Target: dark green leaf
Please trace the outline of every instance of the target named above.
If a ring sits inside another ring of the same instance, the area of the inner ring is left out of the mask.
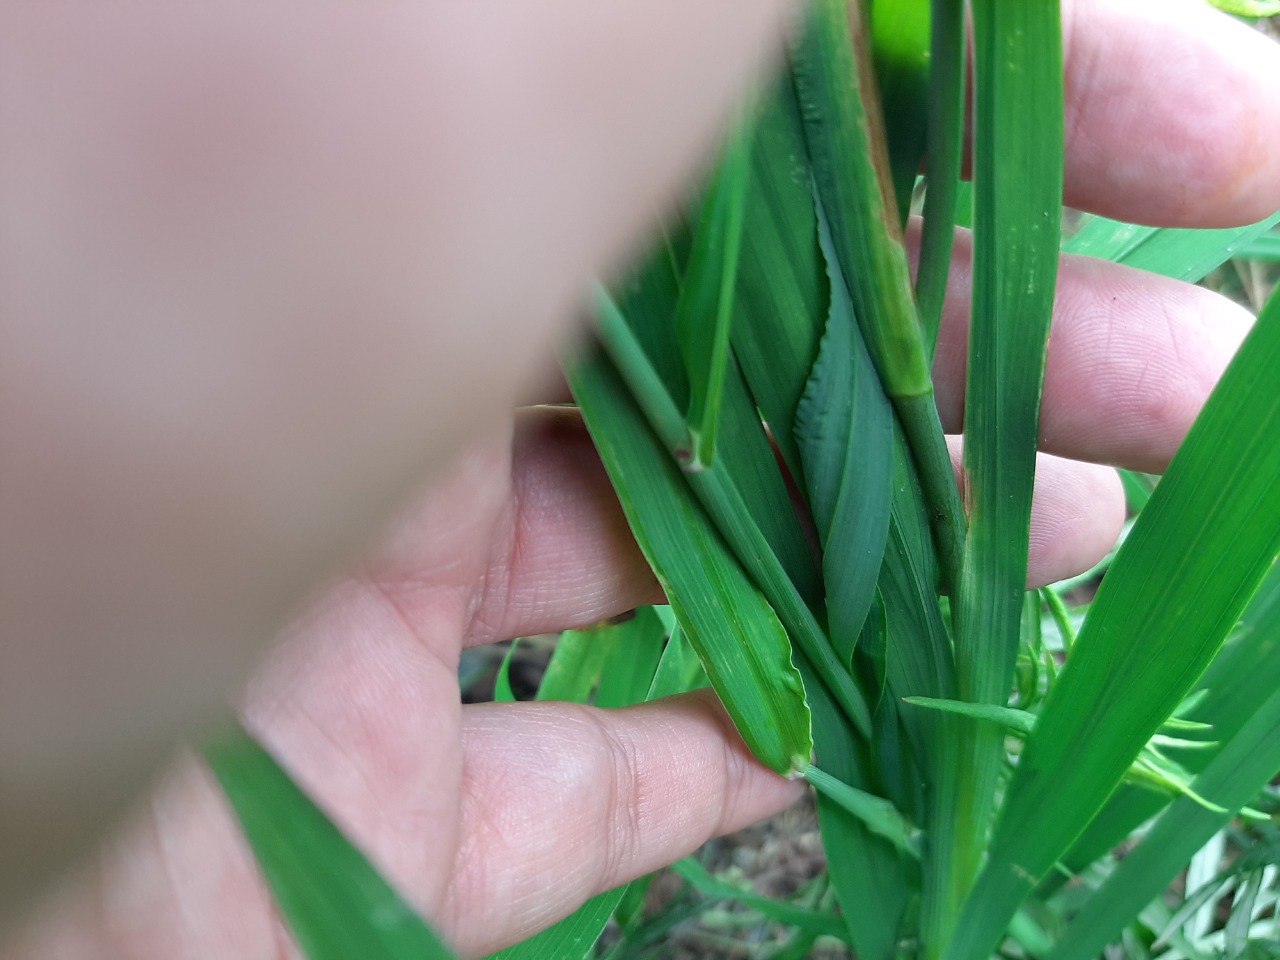
[[[830,636],[843,663],[848,666],[871,604],[886,545],[890,511],[894,416],[856,325],[848,293],[831,248],[831,237],[822,223],[821,244],[827,258],[832,299],[825,337],[797,413],[796,430],[808,495],[822,548]]]

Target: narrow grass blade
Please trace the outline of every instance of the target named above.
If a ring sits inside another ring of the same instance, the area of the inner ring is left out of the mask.
[[[1280,693],[1275,691],[1192,784],[1194,791],[1226,809],[1219,813],[1189,798],[1179,799],[1162,814],[1135,849],[1128,852],[1075,918],[1046,960],[1084,960],[1097,955],[1128,921],[1165,890],[1195,854],[1216,832],[1225,828],[1236,811],[1253,800],[1280,770]]]
[[[205,747],[204,755],[232,806],[286,921],[308,960],[349,960],[352,956],[377,960],[452,960],[454,955],[425,923],[263,748],[237,726]]]
[[[706,686],[708,682],[695,651],[690,644],[684,631],[677,622],[673,627],[649,689],[647,699],[651,700],[686,692]]]
[[[869,831],[893,844],[896,848],[914,859],[919,859],[920,853],[917,838],[919,832],[889,800],[851,786],[815,766],[811,766],[804,771],[804,778],[821,794],[861,821]]]
[[[680,471],[658,440],[610,363],[599,354],[574,361],[568,369],[570,383],[638,543],[665,590],[672,607],[700,657],[712,683],[748,746],[764,765],[784,775],[793,775],[808,765],[812,751],[809,713],[800,676],[792,665],[790,645],[781,623],[727,546],[682,479]]]
[[[964,518],[934,400],[929,364],[915,307],[909,267],[893,202],[884,132],[871,69],[861,8],[844,0],[819,0],[811,5],[808,24],[793,52],[793,66],[819,200],[829,220],[839,265],[849,285],[857,317],[886,393],[891,397],[905,432],[929,506],[947,580],[957,582]]]
[[[714,468],[703,471],[707,476],[724,477],[747,506],[741,515],[763,536],[790,583],[809,607],[820,608],[822,594],[821,579],[811,547],[796,520],[791,498],[761,420],[759,409],[731,355],[721,400],[718,451]],[[680,411],[688,407],[689,391],[679,340],[673,319],[679,294],[677,271],[684,243],[678,231],[672,234],[666,251],[651,259],[650,266],[623,288],[617,306],[605,296],[603,315],[620,317],[621,334],[638,344],[643,363],[652,368],[654,383],[661,383],[662,416],[673,421],[661,432],[671,451],[688,463],[693,444]],[[649,413],[656,413],[658,408],[650,404]]]
[[[828,636],[765,539],[732,476],[718,462],[702,469],[681,471],[681,475],[781,619],[801,654],[816,668],[816,674],[858,730],[865,736],[870,733],[870,713],[864,697],[836,654]],[[605,294],[600,293],[600,332],[604,345],[659,440],[666,445],[672,464],[688,465],[683,423],[666,389],[619,310]]]
[[[609,626],[608,648],[594,702],[600,708],[611,709],[633,705],[646,701],[663,656],[666,633],[664,626],[652,607],[645,606],[637,609],[630,620]]]
[[[1035,725],[1035,715],[1023,710],[1000,705],[924,697],[907,697],[905,702],[914,706],[953,714],[990,724],[1002,729],[1025,736],[1031,733]]]
[[[822,840],[830,877],[856,955],[862,960],[891,960],[898,956],[902,925],[916,891],[909,859],[890,842],[872,832],[861,820],[820,792],[817,801]],[[874,787],[866,744],[859,742],[851,726],[827,696],[812,697],[816,753],[826,772],[845,783],[870,792]],[[805,673],[806,683],[813,687],[818,683]]]
[[[626,893],[629,886],[625,885],[593,897],[571,915],[528,939],[489,956],[486,960],[582,960],[592,954],[594,946]]]
[[[608,650],[608,628],[603,628],[564,631],[560,636],[544,673],[535,699],[543,701],[587,702],[601,675]]]
[[[734,136],[708,194],[693,243],[676,308],[676,325],[687,369],[691,391],[688,417],[691,433],[693,463],[708,466],[713,459],[729,356],[731,326],[744,218],[749,166],[749,130]]]
[[[885,120],[889,165],[899,223],[906,224],[913,191],[925,152],[930,70],[930,0],[878,0],[868,5],[875,76],[880,95],[881,113]]]
[[[1280,261],[1280,231],[1274,228],[1272,230],[1259,236],[1240,246],[1235,255],[1242,258],[1275,262]]]
[[[1061,208],[1064,140],[1061,20],[1057,0],[1029,4],[1020,0],[978,0],[972,6],[975,43],[973,296],[965,411],[966,504],[969,520],[957,600],[956,657],[959,700],[1005,706],[1012,686],[1028,565],[1030,515],[1046,347],[1055,291]],[[984,725],[963,723],[960,750],[970,768],[962,783],[951,905],[954,909],[977,875],[993,809],[998,776],[1004,757],[1004,731]]]
[[[613,635],[595,638],[601,644],[608,642],[611,648],[604,662],[596,704],[605,708],[618,707],[686,691],[696,676],[697,659],[677,625],[664,649],[666,626],[655,607],[640,607],[633,620],[606,628]],[[531,938],[492,955],[488,960],[581,960],[589,954],[630,887],[624,885],[591,898],[572,914]]]
[[[837,917],[757,894],[753,891],[740,888],[718,880],[693,858],[686,858],[671,865],[671,871],[702,893],[712,898],[737,901],[768,918],[820,936],[829,936],[845,942],[849,939],[845,926]]]
[[[808,497],[822,547],[830,637],[845,666],[849,665],[874,595],[887,541],[890,511],[893,444],[893,413],[857,327],[849,295],[824,222],[820,241],[827,259],[831,292],[831,308],[820,352],[797,413],[796,433],[802,459]]]
[[[1280,223],[1280,212],[1255,223],[1241,227],[1209,230],[1158,228],[1128,224],[1095,216],[1063,247],[1066,252],[1097,257],[1188,282],[1199,282],[1214,269],[1246,249],[1250,244]]]
[[[1196,721],[1208,724],[1212,738],[1222,743],[1232,740],[1280,684],[1280,567],[1273,566],[1242,618],[1241,625],[1206,672],[1198,688],[1204,694],[1187,715]],[[1165,799],[1137,789],[1120,789],[1062,860],[1070,871],[1079,872],[1112,849],[1160,811]],[[1195,751],[1173,752],[1182,764],[1194,773],[1203,770],[1212,758]]]
[[[1268,305],[1202,412],[1104,580],[1066,666],[1044,705],[1035,735],[1029,738],[1008,791],[987,864],[969,902],[950,955],[956,960],[984,958],[1018,905],[1096,815],[1148,740],[1188,694],[1216,654],[1280,550],[1280,393],[1260,389],[1280,366],[1280,296]]]
[[[967,51],[964,0],[932,0],[931,48],[927,124],[927,171],[920,254],[916,288],[920,319],[927,355],[931,359],[935,351],[950,268],[957,220],[964,146]]]

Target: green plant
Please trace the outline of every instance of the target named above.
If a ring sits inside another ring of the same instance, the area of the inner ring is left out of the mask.
[[[972,198],[960,185],[966,8],[960,0],[875,5],[872,17],[840,0],[815,0],[780,81],[743,116],[695,216],[674,226],[636,274],[597,296],[600,348],[568,362],[568,378],[640,545],[667,592],[671,613],[641,612],[627,644],[561,642],[540,695],[621,704],[710,682],[762,764],[814,784],[839,920],[831,906],[756,905],[813,936],[838,936],[863,960],[903,956],[981,960],[998,951],[1066,959],[1093,956],[1115,935],[1140,928],[1176,942],[1177,916],[1152,917],[1150,906],[1210,839],[1258,820],[1258,798],[1280,767],[1280,573],[1280,394],[1260,388],[1280,365],[1280,300],[1274,297],[1155,492],[1138,476],[1126,478],[1137,520],[1082,619],[1058,589],[1026,593],[1030,512],[1045,352],[1062,231],[1063,96],[1060,14],[1057,4],[973,0],[974,117]],[[965,416],[966,502],[959,497],[933,397],[930,368],[961,204],[973,212],[974,303]],[[1277,218],[1232,231],[1156,230],[1092,218],[1066,248],[1197,281],[1243,244],[1269,257]],[[557,927],[499,957],[584,957],[612,914],[635,927],[636,892],[604,893]],[[1247,955],[1270,847],[1262,860],[1212,881],[1237,884],[1245,904],[1222,949]],[[902,234],[922,160],[927,164],[921,263],[913,285]],[[723,897],[726,887],[691,864],[679,869],[689,884]],[[1145,839],[1120,863],[1109,854],[1147,824]],[[225,780],[234,755],[210,755]]]

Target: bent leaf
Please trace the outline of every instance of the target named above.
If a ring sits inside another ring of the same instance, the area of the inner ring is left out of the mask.
[[[788,638],[775,613],[745,572],[685,483],[678,468],[654,435],[610,362],[599,352],[568,364],[569,381],[640,548],[654,570],[682,627],[699,655],[708,676],[747,745],[763,765],[783,775],[795,775],[809,764],[812,751],[809,711],[801,678],[792,662]]]

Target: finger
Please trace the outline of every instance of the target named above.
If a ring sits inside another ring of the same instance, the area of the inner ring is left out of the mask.
[[[784,0],[720,0],[705,3],[571,0],[557,3],[299,4],[107,4],[88,16],[71,4],[0,4],[0,177],[7,201],[0,206],[5,348],[0,353],[0,432],[7,475],[0,538],[3,634],[21,639],[0,647],[0,821],[0,892],[29,887],[56,844],[73,845],[106,814],[90,800],[125,791],[183,735],[197,735],[301,594],[360,547],[428,469],[441,466],[478,426],[498,417],[540,363],[588,277],[607,271],[714,146],[719,124],[778,33]],[[84,816],[40,817],[66,797]]]
[[[1036,463],[1036,473],[1031,516],[1028,574],[1028,587],[1033,589],[1074,576],[1092,568],[1115,546],[1123,526],[1126,505],[1122,483],[1112,468],[1039,454]]]
[[[1118,475],[1108,467],[1039,454],[1036,459],[1035,482],[1030,522],[1030,536],[1027,587],[1032,589],[1062,580],[1092,568],[1115,546],[1125,519],[1125,497]],[[963,443],[960,437],[948,437],[948,443],[958,481],[963,485]]]
[[[1263,35],[1215,10],[1201,0],[1072,0],[1064,5],[1067,126],[1066,203],[1123,220],[1161,225],[1225,226],[1258,220],[1280,207],[1280,71],[1280,49]]]
[[[513,473],[517,478],[509,516],[498,533],[501,546],[491,554],[465,642],[470,645],[562,629],[616,615],[642,603],[662,602],[661,593],[627,526],[616,497],[582,422],[573,411],[544,411],[531,418],[518,433]],[[1081,572],[1096,564],[1114,545],[1124,518],[1124,495],[1113,469],[1042,455],[1038,458],[1032,524],[1029,584],[1037,587]],[[958,476],[961,454],[958,438],[951,443]],[[517,549],[511,548],[511,531],[520,531]],[[383,589],[398,590],[393,581],[386,580]]]
[[[459,635],[466,646],[580,626],[619,614],[641,604],[662,602],[662,594],[633,537],[607,475],[576,409],[541,407],[520,411],[514,439],[503,447],[477,451],[443,485],[439,484],[395,526],[394,537],[365,564],[362,574],[413,623],[433,620],[444,598],[463,611],[456,635],[446,640],[456,649]]]
[[[473,839],[460,850],[453,881],[438,918],[463,952],[478,956],[526,937],[575,910],[585,900],[689,854],[708,839],[743,827],[790,805],[803,789],[756,765],[715,698],[705,691],[624,710],[607,712],[569,704],[486,705],[467,708],[464,724],[465,763],[464,770],[463,835]]]
[[[1162,473],[1253,321],[1244,308],[1201,288],[1091,258],[1066,256],[1061,259],[1053,324],[1049,342],[1040,427],[1040,448],[1056,455]],[[939,411],[948,432],[959,432],[963,425],[971,269],[971,245],[967,232],[957,236],[956,257],[934,368]]]

